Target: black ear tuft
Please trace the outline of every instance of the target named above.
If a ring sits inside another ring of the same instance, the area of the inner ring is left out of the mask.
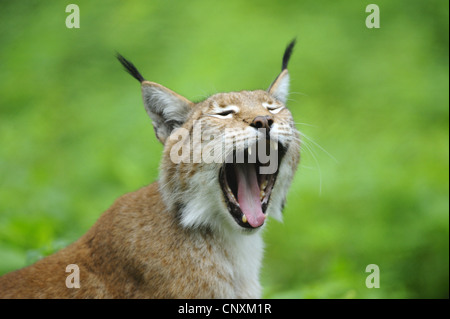
[[[295,45],[296,41],[295,37],[289,44],[286,49],[283,57],[282,66],[282,71],[286,69],[287,69],[288,63],[292,53],[294,45]]]
[[[140,82],[146,81],[145,80],[142,75],[141,75],[137,69],[130,61],[126,60],[123,56],[118,53],[116,53],[116,56],[119,61],[124,67],[127,72]]]

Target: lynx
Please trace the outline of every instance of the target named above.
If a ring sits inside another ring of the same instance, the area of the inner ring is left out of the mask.
[[[0,298],[261,298],[259,275],[263,253],[262,229],[268,216],[281,220],[286,196],[300,157],[300,138],[291,113],[286,106],[289,86],[288,63],[296,40],[287,45],[282,61],[282,70],[267,90],[244,91],[214,94],[197,104],[159,84],[145,80],[133,64],[118,54],[118,59],[128,72],[140,82],[145,109],[151,119],[157,139],[164,145],[158,181],[119,198],[80,239],[67,247],[29,266],[0,277]],[[182,160],[175,158],[179,153],[172,150],[185,144],[179,138],[181,131],[192,135],[197,125],[204,134],[215,134],[215,140],[201,139],[200,146],[210,146],[209,150],[220,142],[216,150],[223,151],[222,162],[194,161],[198,147],[193,146]],[[276,170],[271,173],[261,173],[269,164],[259,160],[248,160],[264,147],[276,157]],[[79,277],[79,288],[67,285],[67,265],[77,265]]]

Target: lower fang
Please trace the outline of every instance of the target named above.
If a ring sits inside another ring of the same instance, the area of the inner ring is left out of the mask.
[[[247,223],[247,219],[245,215],[242,216],[242,221],[243,223]]]
[[[266,187],[268,183],[268,181],[266,178],[263,183],[261,184],[261,188],[263,191]]]

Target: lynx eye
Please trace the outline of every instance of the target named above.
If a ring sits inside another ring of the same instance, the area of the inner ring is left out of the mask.
[[[232,118],[232,117],[235,112],[234,110],[230,109],[229,110],[225,110],[217,113],[215,114],[209,114],[210,116],[222,119],[225,119]]]
[[[276,114],[280,112],[284,107],[283,105],[270,103],[263,103],[262,105],[273,114]]]
[[[233,105],[230,105],[224,108],[221,108],[217,106],[213,111],[213,114],[207,114],[208,116],[217,117],[215,118],[225,119],[232,118],[234,114],[239,112],[239,108],[238,107]]]
[[[235,112],[232,110],[227,110],[225,111],[224,111],[220,113],[219,113],[216,115],[222,116],[224,117],[228,115],[231,115]]]

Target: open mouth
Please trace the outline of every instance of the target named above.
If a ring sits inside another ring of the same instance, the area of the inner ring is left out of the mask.
[[[230,163],[224,163],[220,170],[219,177],[220,184],[227,204],[228,210],[239,226],[246,228],[257,228],[263,225],[266,217],[266,212],[282,159],[285,154],[285,149],[281,143],[266,140],[266,154],[270,156],[270,160],[263,163],[255,156],[251,158],[251,154],[258,154],[257,143],[250,148],[244,149],[241,161],[236,161],[236,153],[233,154],[233,161]],[[276,156],[274,163],[270,163],[274,158]],[[270,167],[276,164],[274,169]]]

